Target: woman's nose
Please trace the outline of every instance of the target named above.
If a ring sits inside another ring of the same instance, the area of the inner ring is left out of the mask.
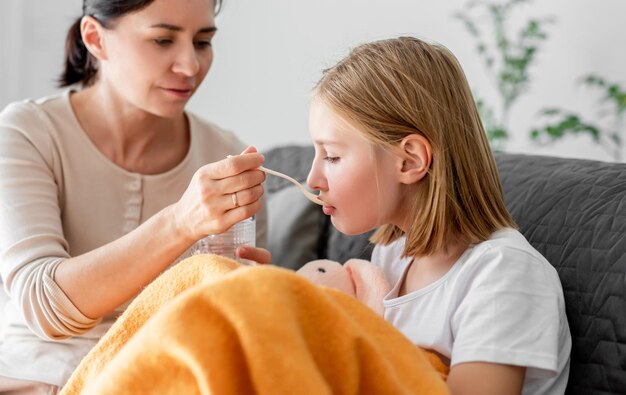
[[[200,62],[195,48],[192,43],[191,45],[187,45],[180,50],[173,66],[173,71],[176,73],[182,74],[189,77],[195,76],[198,72],[200,68]]]

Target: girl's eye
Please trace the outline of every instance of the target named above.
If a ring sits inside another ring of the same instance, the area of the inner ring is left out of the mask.
[[[332,164],[333,164],[338,162],[340,158],[338,157],[327,156],[323,159]]]
[[[173,42],[173,40],[169,38],[159,38],[154,40],[155,43],[160,46],[168,46],[172,44]]]

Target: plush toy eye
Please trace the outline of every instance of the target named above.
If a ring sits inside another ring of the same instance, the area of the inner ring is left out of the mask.
[[[326,273],[326,269],[322,267],[320,267],[317,269],[319,271],[317,272]]]

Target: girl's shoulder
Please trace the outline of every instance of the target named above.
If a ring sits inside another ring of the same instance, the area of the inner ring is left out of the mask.
[[[559,277],[555,269],[526,239],[518,230],[507,228],[495,232],[486,240],[469,247],[456,262],[445,277],[446,282],[453,282],[465,292],[469,292],[475,288],[492,288],[513,289],[518,288],[520,284],[524,284],[525,290],[533,292],[530,288],[541,289],[550,289],[558,293],[561,288]],[[372,254],[372,262],[381,268],[391,283],[398,281],[411,261],[411,257],[402,257],[406,238],[402,237],[388,245],[376,245]]]
[[[505,228],[495,232],[486,240],[469,247],[467,253],[476,259],[481,260],[492,258],[498,258],[504,262],[511,262],[506,258],[520,257],[525,256],[527,260],[540,265],[546,265],[551,266],[547,261],[527,240],[518,230],[510,228]]]
[[[371,258],[372,263],[381,268],[387,279],[391,284],[395,284],[402,275],[407,265],[411,262],[412,258],[408,257],[402,257],[405,245],[406,239],[404,236],[387,245],[383,245],[379,244],[375,245]]]
[[[514,229],[505,229],[495,232],[488,240],[469,247],[459,260],[458,277],[468,279],[468,283],[478,286],[497,283],[499,288],[516,287],[523,283],[528,289],[535,288],[561,290],[560,281],[556,270],[526,239],[520,232]]]

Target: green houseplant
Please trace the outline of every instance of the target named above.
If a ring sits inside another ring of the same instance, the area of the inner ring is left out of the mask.
[[[602,98],[600,104],[600,117],[606,119],[604,128],[600,123],[583,120],[579,115],[560,108],[549,108],[541,111],[540,116],[548,122],[544,126],[531,130],[531,138],[538,143],[550,143],[563,138],[567,135],[574,135],[584,133],[589,134],[593,140],[597,143],[616,161],[622,161],[624,157],[624,117],[626,113],[626,89],[617,83],[611,82],[597,75],[591,74],[582,79],[582,84],[602,92]]]
[[[552,22],[552,18],[529,18],[516,33],[511,33],[511,15],[523,4],[531,0],[507,0],[501,3],[490,1],[470,1],[462,10],[453,15],[464,24],[466,30],[474,40],[476,51],[483,61],[490,79],[494,82],[499,100],[499,106],[490,105],[475,92],[476,101],[490,142],[494,150],[502,149],[510,136],[508,124],[510,112],[517,100],[530,88],[530,67],[534,62],[541,44],[547,39],[546,25]]]

